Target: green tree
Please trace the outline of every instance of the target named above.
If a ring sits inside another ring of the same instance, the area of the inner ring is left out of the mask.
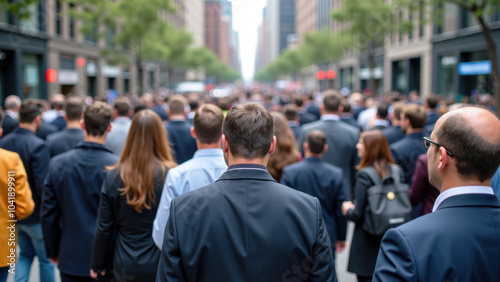
[[[492,64],[492,70],[491,75],[493,82],[496,99],[496,112],[500,117],[500,79],[498,59],[496,52],[496,45],[493,39],[488,19],[491,14],[500,12],[500,0],[432,0],[430,3],[433,8],[440,7],[440,10],[443,9],[443,3],[450,3],[456,5],[473,16],[477,21],[481,28],[481,31],[487,46],[488,56]]]
[[[170,55],[170,50],[168,46],[158,39],[166,35],[169,28],[167,22],[162,18],[162,14],[175,12],[177,10],[170,0],[132,0],[120,1],[98,0],[65,0],[74,4],[76,8],[71,13],[76,17],[81,20],[82,24],[81,31],[85,34],[91,34],[101,27],[110,27],[118,30],[113,37],[113,42],[122,47],[121,53],[116,50],[104,50],[109,55],[113,54],[116,61],[132,57],[137,69],[139,86],[136,94],[141,94],[143,88],[142,83],[141,70],[142,62],[149,59],[166,58]],[[103,36],[103,33],[98,33],[99,38]]]
[[[332,18],[346,25],[346,28],[339,32],[338,36],[345,38],[346,41],[350,43],[354,51],[366,52],[370,70],[370,75],[369,88],[374,92],[374,82],[373,71],[375,67],[375,52],[377,47],[382,47],[387,36],[393,32],[409,32],[411,29],[411,22],[396,16],[406,9],[412,10],[411,1],[401,0],[397,0],[390,3],[383,0],[343,0],[341,8],[332,12]]]

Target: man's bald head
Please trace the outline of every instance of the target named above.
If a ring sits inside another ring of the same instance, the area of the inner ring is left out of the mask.
[[[486,109],[478,107],[463,107],[446,114],[437,121],[436,127],[433,133],[435,142],[439,143],[453,153],[457,170],[461,177],[465,179],[473,178],[483,182],[493,176],[500,164],[500,120],[492,113]],[[440,149],[436,147],[436,150]]]

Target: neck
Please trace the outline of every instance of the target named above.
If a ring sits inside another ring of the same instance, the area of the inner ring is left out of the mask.
[[[490,186],[491,184],[491,179],[488,179],[482,182],[478,180],[465,180],[459,178],[459,177],[455,177],[457,178],[443,180],[443,182],[441,186],[440,193],[442,193],[447,190],[457,187],[466,186]]]
[[[87,135],[89,134],[87,133],[85,133],[85,137],[84,141],[87,142],[97,143],[100,144],[104,145],[105,143],[107,133],[106,135],[106,133],[102,136]]]
[[[169,120],[173,121],[175,120],[180,121],[178,120],[184,121],[186,119],[184,115],[171,115],[169,118]]]
[[[79,120],[77,121],[67,121],[67,123],[66,128],[77,129],[81,129],[81,124]]]
[[[196,141],[198,150],[207,149],[221,149],[221,141],[220,141],[213,143],[202,143],[197,139]]]
[[[268,166],[267,165],[269,159],[269,155],[267,154],[265,157],[261,158],[248,159],[240,157],[229,156],[228,159],[227,164],[228,162],[228,166],[240,164],[255,164],[264,166]]]
[[[416,129],[409,127],[411,128],[407,128],[406,131],[406,135],[409,135],[415,133],[424,131],[421,129]]]
[[[310,157],[320,158],[320,160],[323,156],[323,154],[318,154],[309,152],[305,152],[305,154],[304,152],[305,158],[312,158]]]
[[[400,126],[401,122],[398,120],[392,120],[391,123],[392,121],[392,126],[397,127],[395,126]]]
[[[19,128],[25,129],[31,131],[32,133],[36,133],[37,129],[36,125],[33,123],[20,123],[19,126]]]
[[[341,113],[339,112],[326,112],[326,111],[322,114],[325,115],[335,115],[340,116]]]

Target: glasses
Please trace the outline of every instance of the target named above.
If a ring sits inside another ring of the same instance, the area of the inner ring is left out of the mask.
[[[423,137],[423,143],[425,148],[430,148],[431,144],[431,143],[439,147],[441,147],[445,148],[446,152],[450,157],[454,157],[454,155],[447,149],[444,146],[437,143],[433,141],[428,137]]]

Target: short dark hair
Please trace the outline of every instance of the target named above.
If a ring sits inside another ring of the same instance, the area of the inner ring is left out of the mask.
[[[219,141],[222,135],[222,126],[224,118],[222,111],[220,108],[212,104],[204,104],[196,110],[196,112],[193,121],[194,130],[196,134],[196,138],[199,142],[207,144],[214,143]]]
[[[268,153],[273,139],[274,131],[274,120],[269,111],[262,105],[258,103],[248,103],[235,106],[231,108],[223,122],[223,133],[226,137],[229,144],[229,149],[234,156],[243,157],[247,159],[254,159],[258,157],[263,157]]]
[[[434,95],[429,95],[431,96],[427,97],[426,102],[430,110],[431,109],[435,109],[437,108],[438,100]]]
[[[141,111],[141,110],[148,109],[148,106],[145,104],[144,104],[140,103],[142,104],[137,104],[134,108],[134,115]]]
[[[5,115],[4,112],[0,106],[0,129],[2,126],[3,120]]]
[[[388,105],[384,103],[381,103],[377,108],[377,113],[380,119],[386,119],[388,114]]]
[[[185,110],[186,102],[184,97],[180,95],[175,95],[169,98],[169,110],[171,115],[183,115],[185,114]]]
[[[297,107],[302,107],[303,105],[303,99],[302,97],[297,95],[297,96],[294,97],[294,103],[295,103]]]
[[[67,117],[68,121],[78,121],[82,118],[82,114],[84,106],[84,103],[82,99],[78,97],[74,96],[72,97],[68,97],[65,103],[64,109]]]
[[[328,90],[324,92],[323,100],[323,104],[325,111],[330,112],[337,112],[342,103],[343,97],[341,94],[334,90]]]
[[[192,98],[188,100],[188,104],[191,110],[192,111],[196,110],[198,108],[199,104],[199,100],[198,99],[194,99]]]
[[[283,113],[287,120],[290,121],[294,121],[296,118],[298,113],[297,108],[295,105],[291,104],[288,104],[283,107]]]
[[[130,111],[131,105],[128,98],[121,97],[115,99],[114,102],[113,108],[117,110],[117,112],[118,116],[125,117],[127,117],[128,116]]]
[[[32,123],[36,118],[36,117],[41,115],[43,110],[43,106],[42,104],[39,100],[35,99],[27,99],[22,102],[19,112],[19,122],[22,123]]]
[[[454,114],[447,118],[436,132],[437,142],[453,153],[457,170],[460,175],[466,177],[474,177],[482,182],[490,178],[494,175],[500,164],[500,143],[490,143],[479,135],[474,128],[468,125],[467,121],[467,117],[461,114]],[[440,149],[437,145],[436,150]]]
[[[349,102],[346,101],[342,103],[343,109],[343,113],[350,113],[351,111],[351,106]]]
[[[400,119],[401,121],[401,114],[404,104],[403,102],[396,102],[392,104],[393,108],[394,119],[399,121]]]
[[[113,112],[110,106],[106,103],[97,101],[93,103],[86,108],[84,112],[84,122],[87,134],[91,136],[103,136],[112,120]]]
[[[425,109],[421,106],[417,104],[408,104],[403,107],[402,112],[405,118],[408,118],[413,129],[422,129],[425,125],[427,115]]]
[[[326,142],[326,134],[319,130],[313,130],[308,133],[306,137],[307,143],[312,154],[319,154],[323,152]]]

